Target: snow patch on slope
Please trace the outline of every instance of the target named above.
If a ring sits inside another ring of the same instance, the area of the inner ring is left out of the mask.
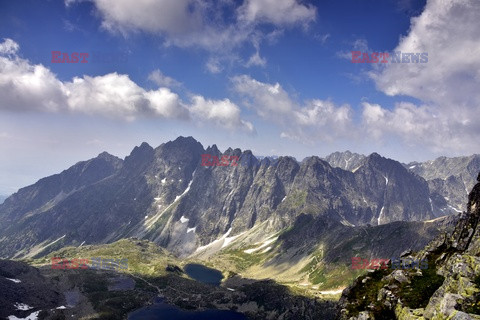
[[[29,306],[29,305],[22,303],[18,303],[18,302],[14,304],[14,308],[15,306],[16,310],[27,311],[31,309],[32,309],[34,308]]]
[[[267,252],[273,248],[270,246],[268,247],[260,253],[262,253],[262,254]]]
[[[221,248],[227,247],[230,243],[231,243],[237,238],[246,232],[243,232],[235,236],[225,238],[224,241],[224,242]]]
[[[187,187],[185,191],[180,195],[175,198],[175,200],[162,211],[159,213],[155,215],[150,219],[146,221],[145,220],[144,226],[148,229],[152,228],[153,226],[163,214],[164,213],[177,201],[189,191],[192,183],[193,182],[196,170],[195,170],[192,175],[192,178]],[[166,178],[164,179],[165,181],[166,179]],[[162,181],[163,184],[163,179]]]
[[[463,211],[462,210],[458,210],[458,209],[450,205],[448,205],[449,207],[458,213],[462,213]]]
[[[381,220],[382,216],[383,216],[384,206],[383,206],[380,212],[379,216],[377,220],[377,224],[380,225],[381,223],[380,224]]]
[[[277,237],[276,237],[272,239],[268,239],[264,241],[263,242],[259,247],[250,249],[244,250],[245,253],[250,254],[254,252],[262,249],[269,246],[269,245],[274,242],[279,238]],[[270,248],[271,250],[271,247]]]
[[[41,311],[41,310],[34,312],[30,314],[30,315],[25,318],[17,318],[16,316],[12,315],[11,314],[8,318],[8,320],[37,320],[38,318],[38,316]]]
[[[217,244],[220,244],[222,241],[222,246],[225,242],[225,241],[230,233],[231,233],[232,228],[229,228],[227,232],[220,238],[216,240],[215,240],[208,244],[203,246],[198,247],[195,252],[196,253],[204,250],[208,248]],[[231,241],[230,239],[229,241]]]

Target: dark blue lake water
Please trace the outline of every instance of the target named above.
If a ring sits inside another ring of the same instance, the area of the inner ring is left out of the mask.
[[[219,286],[223,277],[222,273],[218,270],[206,267],[202,265],[198,264],[189,264],[185,265],[184,270],[188,276],[200,282],[217,286]]]
[[[155,304],[135,311],[129,314],[128,320],[201,320],[245,320],[247,319],[243,314],[231,311],[217,310],[209,310],[196,312],[194,311],[186,311],[171,305],[164,303],[162,299],[156,297]]]

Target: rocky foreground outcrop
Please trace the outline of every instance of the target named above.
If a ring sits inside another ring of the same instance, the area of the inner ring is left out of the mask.
[[[453,232],[439,236],[434,240],[423,250],[415,254],[407,252],[403,255],[404,259],[420,260],[424,259],[428,260],[428,268],[423,270],[417,267],[393,270],[391,268],[384,270],[378,270],[356,279],[354,283],[343,292],[340,302],[340,318],[352,320],[369,319],[398,319],[402,320],[411,319],[480,319],[480,229],[478,225],[480,217],[480,174],[475,185],[468,198],[467,212],[462,213]]]

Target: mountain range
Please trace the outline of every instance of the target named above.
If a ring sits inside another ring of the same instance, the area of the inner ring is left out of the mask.
[[[459,213],[466,210],[465,203],[465,198],[468,194],[475,184],[475,177],[480,167],[480,154],[476,154],[469,156],[449,158],[445,157],[440,157],[432,161],[420,162],[413,162],[402,165],[408,170],[420,176],[426,180],[428,184],[430,192],[430,200],[433,207],[432,210],[436,216],[442,216],[448,214]],[[338,167],[353,172],[361,166],[366,156],[348,151],[344,152],[336,152],[331,154],[324,159],[334,167]]]
[[[249,158],[250,164],[234,167],[201,167],[201,154],[222,155],[215,145],[205,148],[193,138],[180,137],[154,149],[146,143],[134,148],[129,156],[122,160],[105,152],[93,159],[81,162],[58,174],[40,180],[33,185],[23,188],[5,200],[0,209],[0,255],[6,257],[33,256],[45,250],[52,250],[61,246],[111,242],[126,237],[134,237],[148,239],[181,256],[191,255],[200,249],[223,238],[229,241],[263,224],[263,232],[271,234],[292,226],[301,214],[324,217],[347,226],[380,225],[395,221],[421,221],[435,218],[443,213],[439,208],[451,205],[439,188],[430,189],[440,177],[427,181],[398,162],[374,153],[368,156],[353,155],[353,159],[345,161],[345,168],[356,167],[350,171],[334,166],[316,156],[308,157],[300,163],[290,157],[258,160],[248,151],[229,148],[223,154]],[[326,157],[334,165],[342,162],[341,157],[352,156],[349,152]],[[459,185],[449,187],[450,193],[457,193]],[[426,168],[421,173],[435,171]],[[469,168],[453,173],[461,174]],[[436,177],[434,172],[427,177]]]
[[[480,171],[479,156],[443,158],[428,162],[403,164],[375,153],[366,156],[349,152],[336,152],[323,159],[316,156],[308,157],[299,162],[294,157],[254,157],[251,151],[229,148],[221,154],[216,145],[205,148],[192,137],[181,137],[154,148],[144,142],[135,148],[124,160],[104,152],[92,159],[80,162],[58,174],[41,179],[37,183],[23,188],[6,199],[0,206],[0,257],[28,261],[62,255],[67,247],[75,256],[82,250],[96,245],[119,246],[146,241],[149,247],[163,248],[158,259],[169,259],[180,265],[190,262],[199,262],[215,268],[230,276],[239,275],[241,284],[247,278],[261,281],[272,279],[311,297],[322,298],[339,294],[344,287],[366,271],[351,269],[351,257],[374,258],[400,256],[405,250],[421,251],[434,237],[453,231],[460,218],[457,212],[464,208],[460,201],[467,199],[465,189],[474,183],[471,173]],[[238,166],[205,166],[201,164],[202,154],[236,156],[240,159]],[[279,315],[283,309],[272,308],[272,315]]]
[[[221,153],[215,145],[205,148],[193,138],[180,137],[154,149],[146,143],[134,148],[129,156],[122,160],[105,152],[91,160],[80,162],[60,173],[40,180],[33,185],[23,188],[5,200],[0,209],[0,256],[11,257],[33,256],[48,248],[52,250],[60,246],[110,242],[127,237],[146,238],[179,255],[190,255],[222,238],[230,241],[260,225],[265,225],[263,231],[271,234],[292,226],[302,214],[323,217],[346,226],[380,225],[395,221],[421,221],[452,213],[448,208],[458,211],[461,196],[472,183],[471,172],[480,169],[479,156],[447,159],[441,158],[431,162],[405,165],[377,154],[363,156],[349,152],[332,154],[323,160],[315,156],[306,158],[300,163],[291,157],[258,160],[248,151],[229,148],[222,154],[249,158],[249,164],[235,167],[201,167],[201,154],[207,153],[221,157]]]

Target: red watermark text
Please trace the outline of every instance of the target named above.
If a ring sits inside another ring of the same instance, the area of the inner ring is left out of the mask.
[[[89,62],[85,59],[89,57],[89,53],[82,53],[74,52],[70,55],[66,52],[56,51],[52,51],[52,58],[51,62],[54,63],[78,63],[79,61],[82,63],[86,63]]]
[[[203,154],[201,155],[202,159],[201,165],[204,166],[238,166],[238,162],[239,158],[238,156],[227,156],[225,155],[220,157],[220,160],[217,156],[213,156],[209,154]]]

